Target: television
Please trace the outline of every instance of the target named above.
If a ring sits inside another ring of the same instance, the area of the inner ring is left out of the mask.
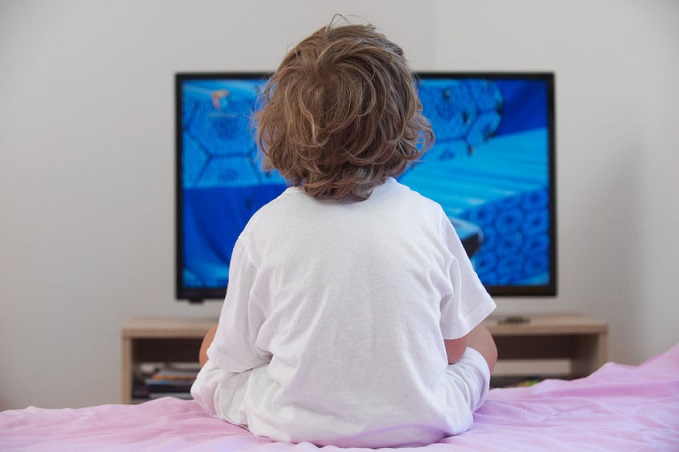
[[[435,145],[397,180],[440,204],[456,229],[481,281],[492,296],[554,296],[557,292],[557,258],[555,172],[555,78],[553,73],[418,73],[415,80],[425,115],[431,123],[436,137]],[[252,115],[260,106],[260,95],[267,81],[266,73],[177,73],[175,77],[176,115],[176,298],[193,302],[224,298],[229,279],[229,262],[235,241],[254,212],[285,190],[287,182],[275,171],[261,170],[261,155],[255,142]]]

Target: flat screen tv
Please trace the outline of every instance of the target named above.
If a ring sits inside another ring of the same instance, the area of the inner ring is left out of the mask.
[[[436,142],[423,158],[400,177],[400,182],[441,204],[460,236],[482,282],[492,296],[556,296],[557,264],[555,173],[555,82],[553,73],[418,73],[416,80],[425,115],[433,126]],[[209,299],[223,299],[228,286],[231,251],[238,236],[254,212],[284,191],[287,183],[275,172],[262,172],[251,117],[259,105],[259,95],[266,83],[267,73],[180,73],[176,77],[176,299],[197,302]]]

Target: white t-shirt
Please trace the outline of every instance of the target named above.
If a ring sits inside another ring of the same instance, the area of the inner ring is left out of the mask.
[[[214,415],[249,428],[254,434],[279,440],[351,447],[381,447],[430,443],[467,429],[471,422],[469,406],[459,406],[459,390],[445,373],[448,365],[443,340],[463,337],[496,307],[476,275],[448,218],[439,205],[389,178],[364,201],[317,200],[298,188],[290,188],[254,215],[235,244],[231,262],[230,281],[214,341],[208,352],[209,361],[194,386],[194,397]]]

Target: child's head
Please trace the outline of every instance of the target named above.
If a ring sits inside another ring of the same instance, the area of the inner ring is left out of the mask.
[[[389,177],[402,174],[410,163],[419,158],[434,139],[429,123],[421,114],[421,107],[414,81],[414,76],[407,64],[401,48],[376,31],[372,25],[330,25],[319,30],[304,40],[288,53],[272,78],[264,94],[265,106],[258,115],[258,142],[265,154],[264,164],[267,169],[275,168],[292,184],[302,186],[306,192],[315,197],[343,198],[348,195],[358,199],[366,199],[374,187],[382,183]]]

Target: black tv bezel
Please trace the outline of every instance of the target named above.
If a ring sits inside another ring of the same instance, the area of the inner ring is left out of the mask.
[[[556,116],[555,93],[555,73],[550,71],[538,72],[503,72],[481,71],[468,72],[448,71],[435,72],[423,71],[415,74],[418,79],[425,79],[429,78],[440,79],[450,78],[455,79],[463,78],[476,79],[531,79],[544,81],[547,87],[548,141],[549,165],[548,191],[549,201],[549,235],[550,239],[549,250],[550,267],[549,272],[551,279],[546,284],[514,286],[494,285],[483,285],[492,297],[554,297],[558,294],[557,287],[557,257],[558,253],[557,236],[556,179]],[[200,303],[206,300],[223,300],[227,288],[192,288],[183,286],[183,258],[182,213],[183,199],[182,176],[182,87],[184,82],[192,80],[247,79],[266,79],[272,72],[249,71],[251,72],[179,72],[175,74],[175,202],[175,295],[177,300],[186,300],[192,303]]]

